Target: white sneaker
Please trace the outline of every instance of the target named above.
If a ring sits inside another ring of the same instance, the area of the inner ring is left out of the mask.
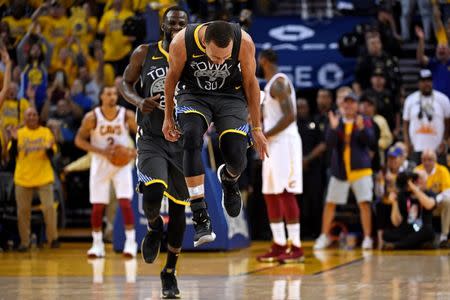
[[[371,237],[364,237],[362,244],[362,249],[366,250],[370,250],[373,249],[373,241]]]
[[[105,256],[105,249],[104,244],[103,242],[99,242],[97,243],[93,243],[92,247],[87,251],[87,254],[89,258],[100,258]]]
[[[330,246],[332,242],[328,237],[326,234],[321,234],[316,240],[313,249],[316,250],[321,250],[326,248]]]
[[[129,257],[136,257],[138,246],[135,240],[126,240],[125,243],[123,253],[124,256]]]

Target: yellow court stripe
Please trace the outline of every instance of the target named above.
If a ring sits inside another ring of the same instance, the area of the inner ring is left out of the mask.
[[[152,184],[159,183],[163,184],[166,189],[168,188],[168,184],[163,180],[159,179],[154,179],[145,183],[145,186],[148,186]]]
[[[169,54],[162,46],[162,41],[159,41],[158,43],[158,47],[161,53],[165,56],[168,61],[169,59]]]
[[[165,190],[164,194],[167,198],[177,204],[186,206],[190,206],[190,202],[176,199],[176,198],[171,195],[167,192]]]
[[[204,53],[206,53],[206,49],[202,46],[198,36],[198,33],[200,29],[201,28],[205,25],[203,24],[201,24],[197,26],[194,31],[194,39],[199,49]]]

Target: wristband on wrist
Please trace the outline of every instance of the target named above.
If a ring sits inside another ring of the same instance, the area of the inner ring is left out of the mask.
[[[253,131],[262,131],[262,128],[258,126],[259,127],[254,127],[250,130]]]

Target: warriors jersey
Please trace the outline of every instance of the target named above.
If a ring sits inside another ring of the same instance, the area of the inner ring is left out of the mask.
[[[117,113],[116,117],[112,120],[108,120],[103,114],[100,107],[95,108],[94,111],[96,119],[96,125],[95,129],[91,131],[90,141],[92,145],[102,149],[106,148],[108,145],[121,144],[119,145],[129,146],[129,130],[126,124],[126,108],[118,106],[117,109]],[[93,157],[98,155],[94,152]]]
[[[239,54],[242,36],[239,24],[232,24],[234,34],[232,54],[223,64],[219,65],[212,63],[208,58],[205,52],[206,51],[199,38],[198,33],[202,26],[207,26],[207,24],[191,24],[186,27],[185,36],[186,51],[187,59],[180,80],[179,100],[191,100],[193,95],[222,96],[244,99],[242,84],[242,78],[239,59]]]
[[[164,92],[164,88],[165,80],[168,69],[168,53],[162,48],[162,40],[157,43],[152,43],[148,45],[148,52],[143,65],[140,77],[140,85],[138,89],[140,92],[140,96],[144,98],[151,97],[160,94],[158,109],[154,109],[151,113],[144,114],[137,108],[137,123],[144,133],[150,133],[156,135],[162,136],[162,126],[164,118],[165,99]]]

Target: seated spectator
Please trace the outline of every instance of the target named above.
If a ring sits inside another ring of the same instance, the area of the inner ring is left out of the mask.
[[[419,164],[422,151],[426,149],[432,149],[438,153],[440,163],[445,164],[446,162],[448,130],[447,130],[450,119],[450,100],[443,94],[433,89],[432,76],[431,71],[425,69],[420,71],[419,76],[419,90],[409,95],[405,101],[403,112],[403,136],[410,155],[412,154],[412,160]]]
[[[355,74],[355,81],[353,85],[354,91],[359,95],[366,89],[370,88],[370,78],[376,68],[380,68],[383,69],[386,75],[387,88],[396,93],[400,87],[401,81],[400,82],[401,77],[399,71],[398,62],[397,58],[390,55],[383,51],[383,46],[378,33],[370,32],[366,34],[366,41],[367,53],[362,54],[358,59]]]
[[[394,130],[398,127],[400,127],[400,118],[399,113],[400,109],[398,104],[391,90],[386,87],[386,74],[382,68],[376,68],[373,72],[370,79],[371,87],[363,92],[362,97],[363,99],[370,98],[374,100],[376,105],[378,114],[385,118],[388,123],[391,130]]]
[[[18,130],[12,128],[11,133],[13,140],[10,152],[12,157],[17,157],[16,164],[16,168],[14,173],[15,193],[17,208],[17,213],[20,241],[19,251],[24,252],[29,250],[30,246],[30,230],[31,210],[32,200],[35,192],[37,192],[42,205],[42,211],[45,223],[47,240],[52,248],[59,247],[57,228],[57,222],[56,211],[54,207],[54,195],[53,190],[54,174],[50,160],[56,150],[54,138],[50,130],[39,125],[39,117],[35,108],[28,108],[25,113],[25,126]]]
[[[446,166],[438,164],[436,154],[432,149],[427,149],[422,154],[422,164],[416,167],[415,170],[421,171],[425,171],[427,175],[426,188],[435,194],[436,194],[437,207],[436,214],[440,214],[441,220],[441,233],[439,241],[441,248],[448,248],[448,236],[450,229],[450,174]]]
[[[391,212],[391,221],[395,228],[393,229],[384,231],[383,236],[383,250],[406,249],[415,249],[423,247],[425,243],[432,243],[434,239],[434,234],[432,226],[432,211],[436,204],[434,194],[426,191],[426,174],[419,172],[414,174],[400,173],[397,178],[396,183],[398,191],[390,193],[388,200],[392,207]]]
[[[70,96],[71,98],[83,111],[85,113],[91,110],[93,106],[93,103],[91,99],[85,92],[84,86],[81,80],[82,79],[76,79],[73,83],[70,92]]]
[[[326,142],[328,147],[332,150],[331,169],[331,177],[326,198],[326,205],[323,213],[322,232],[318,239],[315,241],[314,249],[323,249],[327,247],[331,244],[331,240],[328,236],[334,216],[335,208],[337,204],[345,204],[347,200],[349,189],[351,187],[357,199],[360,210],[360,214],[364,237],[362,245],[362,249],[372,249],[373,243],[371,236],[371,203],[373,195],[373,185],[371,164],[371,160],[369,152],[370,147],[376,142],[372,124],[370,120],[358,114],[358,97],[354,94],[350,94],[345,97],[340,109],[342,113],[342,117],[337,116],[333,112],[329,112],[329,121],[330,125],[326,135]]]
[[[402,150],[401,161],[400,172],[412,172],[417,165],[415,162],[408,159],[408,148],[404,142],[398,141],[392,146],[398,148],[399,148]]]
[[[441,43],[437,45],[435,53],[435,57],[431,58],[425,55],[425,40],[423,31],[418,27],[416,27],[416,34],[418,37],[419,41],[416,54],[416,58],[421,65],[431,71],[433,80],[433,86],[437,91],[441,92],[450,98],[450,49],[447,43]]]
[[[376,175],[375,190],[376,206],[375,204],[376,214],[376,219],[378,243],[378,248],[382,248],[383,242],[383,231],[393,227],[390,220],[391,210],[391,203],[389,199],[389,194],[396,192],[396,185],[395,183],[398,175],[401,171],[400,170],[402,163],[403,150],[399,147],[392,146],[387,153],[387,159],[386,168]]]
[[[1,19],[1,21],[7,24],[9,28],[11,36],[13,39],[13,46],[16,47],[27,31],[32,22],[30,18],[26,17],[25,12],[25,4],[22,0],[22,2],[13,2],[11,6],[11,15],[6,16]]]
[[[379,130],[378,148],[379,150],[378,154],[379,156],[381,166],[384,166],[385,161],[384,154],[388,147],[392,144],[393,140],[393,136],[388,124],[388,123],[384,117],[377,113],[377,106],[372,97],[366,97],[362,96],[360,101],[361,105],[361,113],[372,119],[377,126]]]

